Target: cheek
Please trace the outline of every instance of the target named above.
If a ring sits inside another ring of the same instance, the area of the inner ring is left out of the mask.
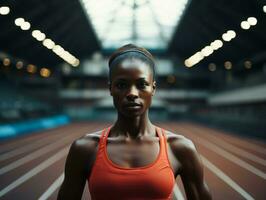
[[[147,106],[151,106],[150,105],[152,101],[152,95],[150,93],[143,96],[144,101],[145,99],[145,103]]]
[[[115,107],[117,108],[121,102],[121,98],[122,99],[118,94],[114,93],[113,96],[113,102]]]

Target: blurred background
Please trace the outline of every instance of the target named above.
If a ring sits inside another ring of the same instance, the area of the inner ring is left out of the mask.
[[[56,199],[58,191],[63,180],[65,160],[71,143],[79,137],[107,127],[116,120],[116,112],[107,86],[108,60],[111,53],[120,46],[131,43],[147,48],[155,56],[157,77],[157,89],[149,113],[152,122],[159,126],[190,138],[195,144],[201,156],[208,185],[215,200],[266,199],[266,81],[266,0],[114,0],[28,0],[21,1],[1,0],[0,5],[0,199],[35,199]],[[172,199],[184,200],[186,195],[179,176]],[[82,199],[91,199],[86,185]]]
[[[1,1],[0,8],[0,116],[1,138],[17,134],[18,129],[12,130],[13,124],[30,120],[53,118],[50,122],[50,126],[71,121],[90,120],[116,120],[116,114],[107,88],[108,58],[112,51],[121,46],[130,43],[142,46],[150,50],[156,58],[156,66],[158,87],[149,116],[154,120],[194,120],[212,126],[220,127],[238,133],[265,139],[266,125],[266,3],[262,0],[258,1],[249,0],[239,1],[220,0],[215,2],[208,0],[165,0],[164,2],[147,0],[100,0],[56,0],[52,1],[28,0],[26,1]]]

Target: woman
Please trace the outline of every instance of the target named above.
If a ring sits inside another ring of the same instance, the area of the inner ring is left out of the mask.
[[[172,199],[172,192],[175,182],[175,178],[180,174],[186,193],[188,200],[207,200],[211,199],[210,194],[203,178],[203,166],[194,145],[189,139],[162,129],[156,126],[149,121],[148,111],[152,101],[152,97],[155,93],[156,85],[154,67],[154,60],[152,55],[145,49],[131,44],[122,47],[115,51],[111,56],[109,60],[109,86],[110,94],[113,98],[113,102],[118,114],[118,118],[114,125],[98,132],[88,134],[77,140],[72,144],[66,161],[65,172],[65,178],[59,192],[58,197],[59,200],[65,200],[69,199],[74,200],[81,198],[86,180],[88,180],[90,193],[93,200],[152,200],[150,199],[165,200]]]

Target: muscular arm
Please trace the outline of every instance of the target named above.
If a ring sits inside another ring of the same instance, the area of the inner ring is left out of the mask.
[[[83,140],[79,139],[72,144],[68,155],[66,160],[65,169],[65,177],[58,194],[57,200],[66,200],[81,199],[86,181],[87,176],[88,172],[88,168],[91,157],[86,147],[84,139]]]
[[[199,155],[194,145],[190,139],[184,138],[179,147],[181,150],[179,149],[179,157],[181,154],[181,165],[182,165],[180,174],[184,187],[186,194],[188,200],[211,200],[212,198],[207,185],[204,180],[203,171],[203,165]]]

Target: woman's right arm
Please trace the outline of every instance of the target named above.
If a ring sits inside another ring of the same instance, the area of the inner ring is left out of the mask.
[[[66,161],[65,168],[64,180],[60,188],[58,195],[57,200],[66,200],[81,199],[88,174],[90,171],[93,159],[94,159],[93,152],[95,152],[95,142],[91,140],[88,141],[88,139],[81,138],[72,143],[71,147],[68,154]]]

